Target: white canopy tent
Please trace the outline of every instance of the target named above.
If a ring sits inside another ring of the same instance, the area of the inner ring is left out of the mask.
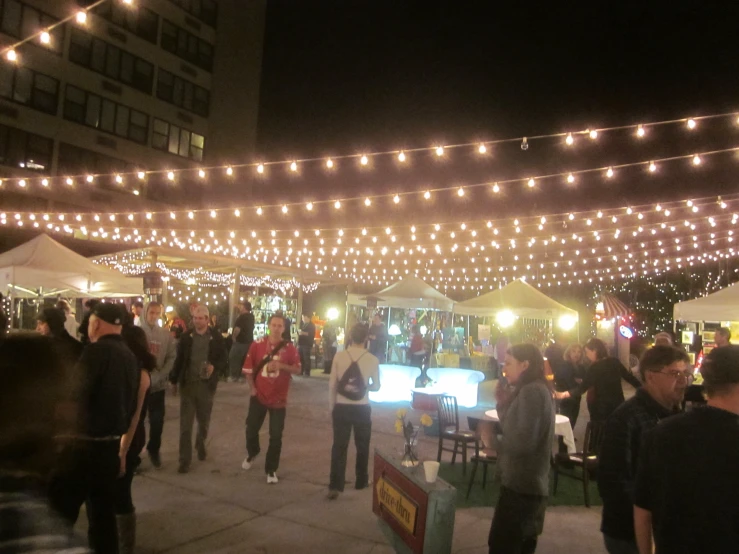
[[[454,302],[419,278],[412,276],[407,277],[372,295],[365,295],[349,294],[346,302],[350,305],[367,306],[367,298],[377,298],[377,307],[387,307],[409,309],[427,309],[449,311],[453,309]]]
[[[578,312],[555,301],[524,281],[516,280],[501,288],[460,303],[456,303],[454,307],[455,314],[483,317],[488,316],[495,316],[499,313],[505,311],[511,312],[514,316],[522,318],[554,320],[566,315],[578,320]]]
[[[15,298],[34,298],[61,295],[68,297],[113,297],[138,296],[143,294],[143,283],[141,278],[129,278],[117,271],[96,264],[57,242],[44,233],[15,248],[0,254],[0,290]]]
[[[739,282],[704,297],[677,303],[673,309],[673,321],[688,321],[697,322],[708,321],[712,322],[731,321],[739,321]]]

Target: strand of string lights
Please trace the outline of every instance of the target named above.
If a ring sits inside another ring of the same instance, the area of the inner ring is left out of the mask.
[[[74,13],[50,25],[46,26],[18,41],[5,47],[0,50],[0,56],[6,60],[13,63],[20,63],[21,61],[18,51],[19,47],[36,40],[44,45],[49,45],[52,40],[52,33],[54,29],[65,24],[73,21],[79,25],[86,25],[88,18],[88,13],[102,4],[109,1],[119,1],[126,5],[133,6],[133,0],[98,0],[86,8],[78,10]]]
[[[362,167],[370,167],[370,159],[395,155],[400,164],[407,163],[411,154],[433,153],[439,158],[443,158],[449,150],[472,148],[481,156],[489,154],[492,146],[505,143],[520,142],[522,149],[528,150],[530,140],[537,140],[565,138],[565,146],[570,147],[575,146],[575,137],[586,136],[595,141],[603,133],[633,128],[635,140],[641,140],[648,135],[647,129],[670,125],[684,125],[689,132],[698,129],[700,122],[729,117],[735,125],[739,125],[739,113],[722,113],[694,117],[659,121],[637,125],[621,125],[597,129],[588,129],[564,133],[559,132],[528,137],[517,137],[493,140],[484,142],[473,142],[431,147],[418,147],[401,150],[391,150],[352,154],[345,154],[327,158],[304,158],[285,161],[269,161],[231,164],[174,169],[139,169],[128,172],[92,173],[62,176],[45,176],[34,178],[26,176],[15,179],[20,185],[21,179],[25,186],[35,181],[45,188],[58,183],[69,187],[84,183],[91,185],[98,181],[107,179],[123,186],[127,179],[134,182],[142,182],[153,176],[164,176],[168,182],[175,182],[183,176],[190,176],[194,179],[204,181],[211,175],[216,173],[234,183],[238,175],[237,170],[249,169],[255,171],[258,176],[265,177],[268,167],[287,166],[290,173],[299,173],[301,165],[312,163],[323,163],[327,171],[337,171],[338,162],[344,160],[354,160]],[[609,174],[626,165],[600,168]],[[556,175],[569,179],[577,175],[576,171]],[[530,187],[530,182],[531,178],[527,178]]]

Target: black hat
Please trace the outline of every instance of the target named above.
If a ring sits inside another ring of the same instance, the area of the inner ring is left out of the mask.
[[[92,309],[91,314],[112,325],[123,325],[124,319],[124,312],[120,305],[106,302],[100,302]]]
[[[60,310],[56,308],[45,308],[39,312],[36,318],[37,321],[47,324],[52,333],[56,333],[63,329],[66,318],[66,315]]]

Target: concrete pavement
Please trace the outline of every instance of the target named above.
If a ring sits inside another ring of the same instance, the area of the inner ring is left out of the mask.
[[[221,382],[217,392],[208,442],[208,460],[199,463],[195,455],[190,474],[177,474],[177,461],[179,423],[179,400],[169,395],[162,451],[163,469],[154,470],[145,455],[141,473],[134,478],[133,494],[138,516],[138,552],[279,554],[297,551],[311,553],[384,554],[393,552],[379,528],[371,507],[371,489],[356,491],[350,483],[345,491],[335,502],[326,500],[332,439],[332,431],[328,408],[327,380],[317,369],[311,378],[297,377],[292,382],[277,485],[267,485],[263,467],[268,438],[266,421],[262,431],[262,451],[251,471],[243,471],[240,466],[245,454],[244,422],[248,403],[247,385]],[[554,507],[547,511],[545,530],[537,552],[546,554],[566,551],[570,554],[605,552],[599,530],[600,508]],[[487,537],[493,510],[489,508],[457,509],[453,552],[472,554],[487,554]],[[372,446],[391,451],[402,451],[402,438],[394,432],[395,405],[373,405],[373,425]],[[484,383],[481,389],[481,404],[476,410],[461,410],[461,417],[482,412],[491,406],[492,383]],[[421,459],[435,459],[436,441],[423,436],[419,447]],[[353,481],[354,453],[350,445],[346,481]],[[578,422],[577,436],[581,438],[584,423]],[[79,526],[81,532],[86,524],[82,515]]]

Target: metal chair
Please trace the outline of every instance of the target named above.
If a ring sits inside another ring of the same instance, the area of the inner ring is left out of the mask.
[[[582,451],[570,454],[566,453],[558,453],[554,455],[553,472],[553,494],[556,495],[560,472],[564,476],[583,481],[583,487],[585,506],[590,507],[589,485],[591,478],[591,473],[596,473],[598,466],[598,457],[605,430],[605,421],[589,421],[586,428]],[[561,468],[577,468],[581,468],[581,476],[573,472],[562,472]]]
[[[468,424],[469,429],[475,433],[475,453],[470,459],[472,466],[472,470],[467,492],[466,498],[469,498],[476,473],[478,465],[482,463],[483,471],[482,488],[485,489],[487,477],[487,471],[488,465],[492,465],[497,463],[497,453],[493,447],[491,439],[496,432],[495,428],[496,422],[488,421],[482,424],[485,425],[490,424],[490,434],[482,432],[479,418],[467,416]]]
[[[460,431],[459,426],[457,398],[453,396],[447,395],[442,395],[437,398],[437,405],[439,424],[439,441],[437,461],[441,461],[442,451],[453,452],[451,464],[455,464],[457,452],[462,453],[463,467],[463,474],[466,475],[467,455],[467,444],[475,442],[475,434],[471,431]],[[450,441],[454,441],[454,445],[453,449],[444,446],[444,440]]]

